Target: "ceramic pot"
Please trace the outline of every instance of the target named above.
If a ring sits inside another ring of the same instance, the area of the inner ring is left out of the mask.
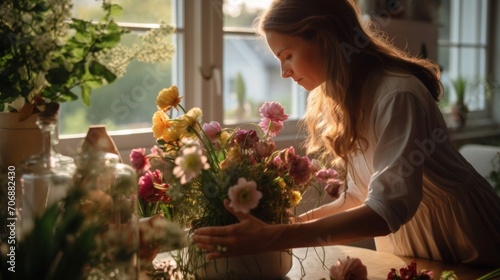
[[[449,125],[453,128],[461,128],[465,126],[467,118],[468,112],[467,108],[464,104],[457,103],[452,106],[450,119],[451,117],[451,125]]]
[[[205,279],[236,279],[240,280],[253,279],[281,279],[285,277],[292,267],[293,256],[291,250],[284,251],[273,251],[252,255],[246,255],[242,256],[225,258],[206,262],[201,256],[197,256],[198,264],[190,263],[197,266],[196,273],[198,278]]]
[[[37,126],[36,122],[38,118],[38,114],[31,115],[31,116],[24,120],[20,120],[20,113],[0,113],[0,171],[5,172],[9,166],[14,166],[15,168],[19,168],[20,163],[28,159],[32,155],[40,153],[42,149],[42,138],[39,127]]]

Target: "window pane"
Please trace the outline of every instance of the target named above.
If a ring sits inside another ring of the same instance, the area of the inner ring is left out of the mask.
[[[156,109],[155,101],[159,90],[172,84],[173,62],[172,60],[164,63],[157,63],[155,64],[132,61],[127,67],[125,75],[114,82],[108,85],[92,90],[91,107],[86,106],[80,99],[75,101],[62,103],[61,109],[60,134],[66,134],[83,133],[87,132],[88,126],[98,124],[105,124],[109,130],[129,129],[150,127],[152,114]],[[123,36],[122,39],[123,44],[130,45],[138,40],[138,33],[131,33]],[[80,92],[77,87],[74,91],[80,97]]]
[[[270,4],[272,0],[224,0],[223,8],[224,16],[224,27],[253,28],[253,23],[258,14]]]
[[[264,42],[254,37],[232,36],[227,35],[224,40],[224,123],[234,123],[253,120],[260,119],[258,108],[266,101],[276,101],[281,103],[292,117],[297,117],[299,113],[296,109],[298,105],[294,100],[298,99],[293,97],[297,95],[297,90],[289,79],[286,80],[281,77],[279,64],[276,59],[268,49]],[[305,100],[305,94],[301,94],[301,98]]]
[[[290,114],[290,119],[299,119],[303,114],[305,109],[306,91],[296,85],[289,79],[282,79],[280,72],[280,66],[278,61],[270,51],[264,41],[257,38],[254,33],[253,25],[258,14],[270,4],[271,0],[224,0],[224,25],[226,32],[224,36],[223,75],[224,89],[223,96],[224,124],[233,124],[260,120],[258,109],[266,101],[277,101],[285,107],[286,113]]]
[[[451,20],[450,13],[450,0],[442,0],[439,9],[438,21],[439,23],[439,30],[438,34],[439,40],[446,42],[450,40],[450,18]]]
[[[162,65],[148,65],[137,63],[131,63],[125,76],[114,83],[104,87],[94,90],[92,96],[91,106],[88,107],[80,100],[64,103],[61,109],[61,115],[60,128],[61,134],[83,133],[87,131],[88,126],[94,124],[105,124],[109,130],[116,130],[151,127],[151,122],[152,112],[156,112],[156,105],[155,101],[159,90],[171,84],[171,74],[170,65],[166,64]]]
[[[115,0],[111,3],[120,5],[123,9],[122,15],[116,17],[116,22],[141,23],[157,23],[164,22],[168,24],[174,23],[174,8],[171,0],[149,0],[145,1],[125,0]],[[102,2],[94,0],[75,0],[73,3],[73,16],[79,18],[83,18],[88,20],[93,19],[98,19],[102,14],[102,10],[101,8]]]

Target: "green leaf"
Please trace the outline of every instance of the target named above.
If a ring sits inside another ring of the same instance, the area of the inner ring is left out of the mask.
[[[58,60],[59,65],[55,68],[51,69],[47,72],[46,79],[50,84],[57,85],[63,85],[67,82],[70,77],[70,72],[66,70],[66,68],[62,65],[63,61],[62,60]]]
[[[96,40],[95,48],[100,49],[98,50],[106,49],[110,49],[114,47],[120,42],[121,38],[121,33],[117,33],[116,32],[101,36],[98,40]]]
[[[109,15],[112,17],[116,17],[121,15],[123,11],[123,9],[120,5],[116,4],[112,4],[109,8]]]
[[[111,83],[115,81],[117,77],[115,74],[110,71],[105,66],[100,63],[96,61],[94,61],[90,64],[89,68],[89,72],[94,76],[101,77],[105,79],[108,83]]]
[[[60,102],[64,102],[73,101],[78,99],[78,96],[70,90],[68,89],[63,89],[59,91],[58,90],[59,95],[56,101]]]
[[[88,25],[89,25],[87,21],[75,18],[71,18],[72,22],[70,24],[70,28],[74,28],[76,31],[76,32],[84,34],[87,33]]]
[[[81,86],[81,93],[82,101],[88,106],[90,106],[91,102],[91,88],[85,84]]]
[[[85,49],[81,48],[72,48],[70,51],[71,58],[69,59],[73,62],[77,62],[80,61],[85,57],[86,53]]]
[[[87,33],[78,32],[74,35],[73,40],[78,43],[80,44],[77,45],[82,45],[79,43],[88,44],[89,44],[92,42],[92,38],[91,34]]]

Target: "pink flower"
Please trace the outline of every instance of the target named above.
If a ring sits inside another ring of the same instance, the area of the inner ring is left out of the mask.
[[[366,266],[362,264],[361,260],[358,258],[350,258],[349,255],[346,259],[342,260],[338,260],[338,262],[330,268],[330,278],[333,280],[363,280],[367,279],[367,270]]]
[[[335,199],[339,197],[340,195],[340,190],[343,185],[343,183],[338,179],[337,179],[332,178],[327,180],[324,188],[325,192],[329,194],[328,195]]]
[[[180,179],[180,183],[183,184],[189,183],[192,179],[198,177],[202,170],[206,170],[210,168],[207,157],[203,153],[201,148],[199,145],[195,145],[189,146],[189,144],[181,149],[181,154],[175,160],[176,165],[173,170],[173,175]]]
[[[282,129],[284,125],[282,121],[272,121],[268,118],[263,118],[259,124],[259,126],[263,129],[264,133],[268,134],[270,137],[274,137],[278,135]]]
[[[290,167],[289,172],[293,179],[296,184],[302,184],[307,182],[310,178],[312,174],[310,166],[310,160],[306,157],[294,156],[296,157],[291,158]]]
[[[276,147],[276,146],[275,142],[268,138],[266,141],[258,141],[254,146],[254,150],[257,157],[264,158],[269,156],[275,151]]]
[[[139,177],[139,188],[138,193],[139,197],[147,202],[152,203],[162,201],[166,202],[170,201],[170,197],[166,194],[166,190],[170,187],[168,184],[163,183],[162,177],[163,177],[162,173],[158,170],[153,171],[147,170],[144,176]]]
[[[237,184],[229,188],[228,194],[231,201],[230,202],[229,206],[234,209],[235,212],[248,213],[253,209],[258,206],[259,201],[263,196],[261,192],[257,190],[257,186],[255,181],[248,181],[244,178],[239,178]]]
[[[266,102],[260,107],[259,111],[261,116],[270,120],[274,122],[282,122],[287,120],[289,116],[290,115],[286,114],[284,108],[277,102]]]
[[[213,142],[216,142],[222,130],[220,123],[219,123],[215,121],[210,121],[212,122],[203,124],[202,128],[205,133],[209,139]]]
[[[249,149],[253,147],[256,142],[258,142],[259,139],[255,130],[248,130],[240,129],[235,132],[234,138],[234,142],[242,148],[245,149]]]
[[[150,168],[150,165],[149,160],[145,153],[147,149],[143,148],[139,148],[135,149],[132,149],[129,156],[131,165],[138,173],[141,173]]]
[[[319,181],[324,182],[330,179],[337,178],[339,174],[338,173],[335,169],[334,169],[328,168],[330,169],[322,169],[316,172],[315,176]]]
[[[339,175],[337,171],[333,169],[321,169],[315,173],[316,178],[320,184],[324,187],[325,192],[327,192],[331,197],[335,199],[339,197],[341,188],[343,186],[343,182],[339,178],[338,180]]]

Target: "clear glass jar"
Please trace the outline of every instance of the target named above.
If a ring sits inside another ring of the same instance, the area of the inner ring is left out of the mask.
[[[88,275],[90,279],[138,279],[138,271],[137,255],[139,243],[139,230],[136,200],[136,192],[137,178],[134,168],[120,162],[119,157],[115,154],[90,149],[76,159],[77,169],[74,176],[75,187],[84,189],[85,196],[81,203],[85,218],[91,223],[96,223],[100,225],[96,238],[96,246],[91,254]]]
[[[22,239],[23,235],[32,229],[35,217],[43,214],[46,209],[55,203],[59,203],[66,195],[72,184],[72,177],[75,170],[75,164],[73,158],[65,156],[56,152],[55,147],[57,143],[56,131],[57,127],[59,104],[50,103],[44,112],[39,115],[37,122],[41,135],[42,145],[42,149],[40,153],[32,156],[22,163],[20,168],[21,178],[21,192],[22,198],[17,209],[17,214],[20,221],[20,225],[17,238]]]

